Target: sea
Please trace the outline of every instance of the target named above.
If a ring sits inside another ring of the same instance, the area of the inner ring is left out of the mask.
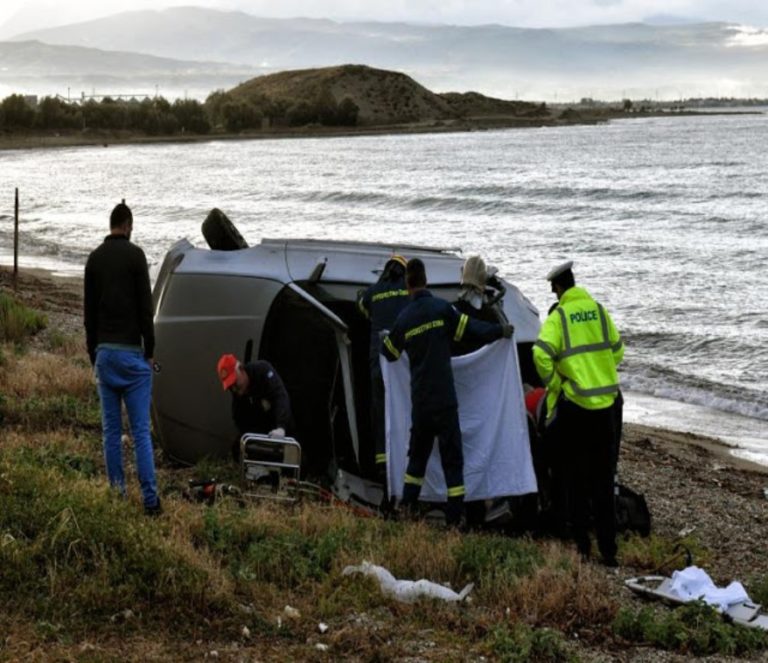
[[[109,210],[123,198],[134,209],[134,240],[144,248],[155,274],[168,247],[181,236],[205,247],[200,227],[211,207],[223,209],[251,244],[263,238],[319,238],[409,243],[461,248],[464,255],[479,254],[525,293],[543,314],[554,300],[544,276],[555,264],[573,259],[576,279],[610,310],[628,347],[621,373],[628,421],[711,436],[724,441],[736,456],[768,465],[768,315],[763,298],[768,280],[768,113],[622,119],[599,125],[447,133],[249,140],[0,151],[0,264],[11,265],[14,189],[20,190],[21,266],[48,268],[64,275],[80,275],[88,253],[107,232]]]

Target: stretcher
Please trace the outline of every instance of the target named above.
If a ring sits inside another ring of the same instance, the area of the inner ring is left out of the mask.
[[[625,581],[625,585],[632,591],[646,598],[663,601],[674,606],[682,605],[690,601],[679,596],[672,591],[672,579],[665,576],[649,575],[631,578]],[[768,631],[768,615],[762,609],[762,605],[749,601],[744,601],[734,604],[721,613],[725,621],[752,628],[758,628]]]
[[[275,438],[260,434],[248,433],[240,438],[240,453],[244,491],[244,496],[254,498],[266,498],[286,502],[295,502],[298,498],[298,491],[301,460],[301,445],[291,437]]]

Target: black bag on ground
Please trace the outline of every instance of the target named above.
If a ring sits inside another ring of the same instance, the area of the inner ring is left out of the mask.
[[[615,503],[617,531],[622,532],[633,531],[644,537],[650,536],[651,528],[651,516],[644,495],[637,493],[623,485],[617,484],[618,492],[616,496]]]

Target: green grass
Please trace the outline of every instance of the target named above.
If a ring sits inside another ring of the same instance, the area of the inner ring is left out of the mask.
[[[23,344],[29,336],[33,335],[45,328],[47,324],[47,318],[44,314],[27,307],[6,293],[0,292],[0,341],[17,344]]]
[[[566,662],[575,662],[579,660],[577,656],[570,652],[562,634],[551,629],[535,629],[519,623],[511,626],[503,625],[493,628],[487,637],[487,646],[494,659],[508,663],[525,663],[529,661],[549,662],[553,663]]]
[[[694,602],[675,609],[663,608],[657,612],[648,607],[635,610],[625,608],[621,609],[614,622],[614,632],[623,639],[636,644],[650,645],[664,649],[697,656],[716,654],[740,656],[762,651],[768,648],[768,634],[762,630],[727,624],[716,610],[702,603]]]
[[[98,397],[95,391],[87,398],[80,398],[66,394],[57,394],[24,398],[10,395],[0,399],[0,417],[7,425],[18,426],[30,431],[48,431],[74,428],[95,430],[101,427],[101,415]]]

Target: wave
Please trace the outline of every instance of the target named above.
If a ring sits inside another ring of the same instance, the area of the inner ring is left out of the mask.
[[[768,421],[768,394],[761,391],[707,380],[686,375],[668,368],[646,366],[639,369],[629,368],[622,373],[622,386],[629,390],[638,392],[669,400],[707,407],[713,409],[761,420]]]

